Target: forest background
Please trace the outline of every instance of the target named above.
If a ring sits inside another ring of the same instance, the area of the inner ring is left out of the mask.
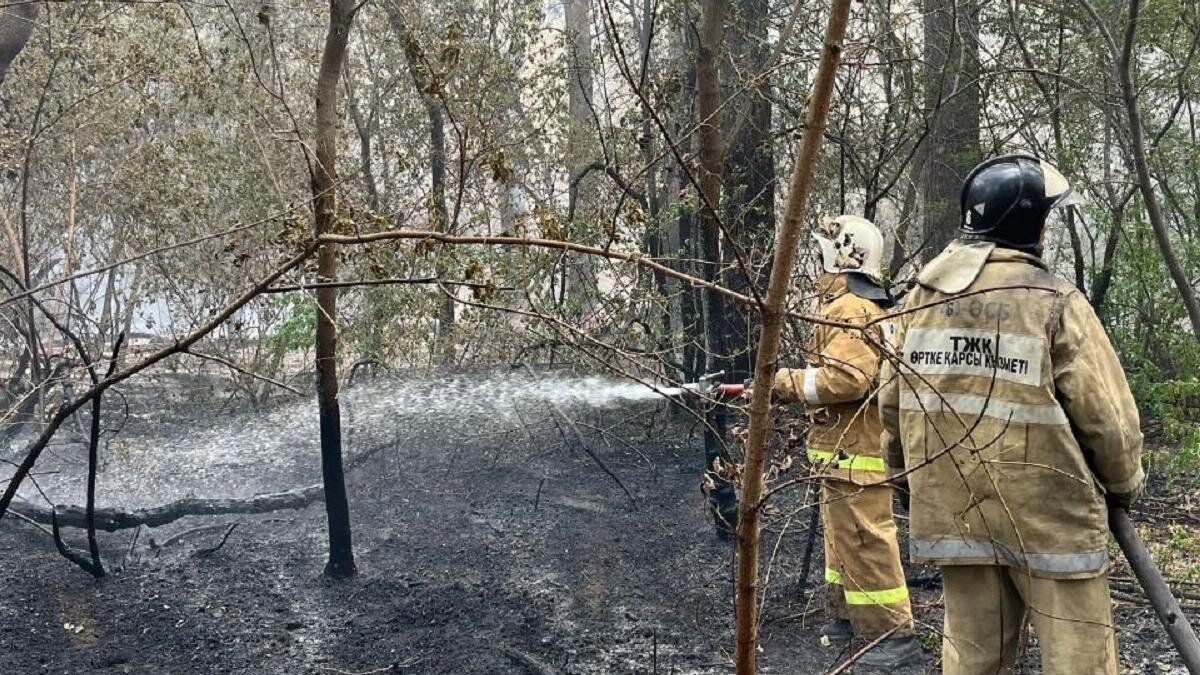
[[[0,248],[0,347],[7,440],[28,429],[50,434],[83,404],[96,404],[110,377],[132,377],[148,359],[169,356],[171,369],[225,369],[246,405],[257,408],[321,382],[324,468],[335,472],[337,382],[362,365],[385,370],[488,367],[519,361],[564,364],[659,384],[753,370],[758,314],[823,47],[826,5],[802,0],[663,0],[267,2],[214,1],[48,2],[0,2]],[[1151,462],[1168,482],[1200,467],[1200,307],[1195,296],[1200,274],[1200,7],[1195,2],[867,0],[852,5],[804,228],[838,212],[862,215],[878,223],[888,241],[888,281],[898,289],[954,235],[961,178],[982,158],[1013,151],[1033,152],[1059,166],[1082,200],[1056,223],[1046,255],[1052,269],[1089,297],[1123,359],[1154,445]],[[800,315],[812,309],[813,252],[803,245],[789,306]],[[713,411],[707,421],[710,458],[729,454],[728,412]],[[809,324],[797,318],[786,325],[785,362],[798,361]],[[333,531],[340,500],[327,492]]]

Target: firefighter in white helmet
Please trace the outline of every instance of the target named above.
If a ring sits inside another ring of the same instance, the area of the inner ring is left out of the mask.
[[[987,160],[969,174],[962,188],[960,238],[922,270],[906,305],[915,310],[895,318],[897,359],[888,361],[881,378],[880,409],[886,431],[882,441],[890,469],[911,484],[910,554],[914,561],[939,565],[944,583],[943,671],[948,675],[1012,673],[1027,622],[1039,636],[1043,674],[1117,674],[1116,645],[1106,573],[1109,563],[1106,500],[1127,507],[1139,495],[1145,477],[1140,462],[1142,443],[1138,412],[1119,361],[1086,296],[1048,270],[1041,256],[1047,218],[1070,194],[1070,185],[1057,169],[1032,155],[1010,155]]]
[[[814,234],[820,249],[823,270],[817,281],[821,317],[847,326],[817,324],[806,350],[807,367],[778,370],[773,388],[781,401],[805,403],[811,424],[807,434],[807,455],[822,478],[821,513],[824,528],[827,593],[830,622],[821,629],[821,636],[830,641],[846,641],[855,636],[869,641],[891,631],[890,636],[859,661],[870,666],[898,666],[915,658],[920,650],[914,637],[909,593],[902,568],[892,507],[893,496],[879,442],[882,430],[874,400],[882,331],[878,321],[892,304],[882,282],[883,238],[874,224],[861,217],[845,215],[825,220]]]

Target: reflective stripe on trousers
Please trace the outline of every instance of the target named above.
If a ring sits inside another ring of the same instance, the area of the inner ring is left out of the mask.
[[[875,591],[855,591],[844,589],[843,591],[847,605],[880,605],[893,604],[909,599],[909,592],[906,585],[895,588]],[[825,581],[830,584],[844,586],[842,574],[837,570],[827,567],[825,571]]]
[[[882,458],[862,455],[858,455],[814,449],[809,449],[806,454],[810,461],[821,464],[829,464],[833,468],[854,471],[870,471],[882,473],[886,473],[886,467]]]

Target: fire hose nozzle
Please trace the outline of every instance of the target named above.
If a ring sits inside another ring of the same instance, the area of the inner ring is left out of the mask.
[[[742,396],[747,388],[745,384],[720,384],[716,386],[715,391],[721,398],[736,398]]]
[[[742,383],[722,383],[717,380],[726,373],[723,371],[704,375],[695,382],[684,384],[679,388],[681,392],[689,392],[696,395],[725,399],[737,398],[743,395],[749,385],[749,380]]]

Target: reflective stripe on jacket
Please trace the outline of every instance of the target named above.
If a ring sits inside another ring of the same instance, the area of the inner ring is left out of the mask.
[[[817,324],[806,349],[807,368],[781,369],[777,372],[774,385],[776,396],[784,402],[805,402],[812,421],[807,437],[807,456],[818,466],[822,474],[860,484],[876,483],[887,477],[879,444],[881,429],[873,394],[880,359],[878,349],[865,338],[863,330]],[[823,274],[816,285],[821,292],[821,316],[830,320],[855,325],[865,325],[883,315],[884,311],[873,302],[848,292],[846,274]],[[883,333],[878,326],[871,326],[865,331],[877,345]]]
[[[962,297],[947,301],[952,295],[922,283],[907,299],[906,308],[926,308],[896,317],[893,347],[897,347],[898,364],[886,363],[881,374],[880,410],[885,430],[882,441],[889,466],[910,469],[912,560],[940,564],[994,564],[1020,567],[1039,577],[1086,578],[1102,574],[1109,564],[1107,510],[1102,491],[1130,492],[1144,481],[1140,460],[1142,444],[1138,413],[1117,356],[1087,300],[1075,288],[1048,272],[1039,257],[988,245],[955,243],[929,267],[941,265]]]

